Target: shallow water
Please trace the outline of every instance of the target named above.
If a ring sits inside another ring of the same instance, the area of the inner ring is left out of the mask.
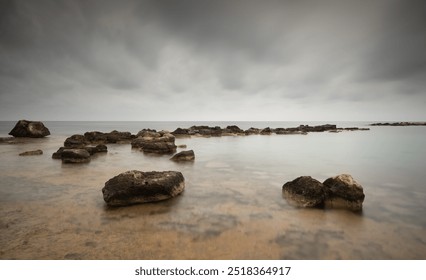
[[[169,160],[170,156],[151,156],[132,149],[129,144],[108,145],[108,153],[95,156],[89,164],[69,165],[51,159],[51,155],[61,146],[66,137],[74,133],[95,130],[108,132],[113,129],[130,131],[135,124],[111,124],[96,128],[97,123],[86,123],[82,131],[62,128],[58,123],[51,123],[47,126],[58,133],[43,139],[27,139],[22,144],[0,144],[0,259],[426,259],[426,188],[425,183],[426,150],[423,143],[426,135],[426,127],[371,127],[371,131],[362,131],[335,133],[311,133],[307,135],[286,135],[197,138],[176,138],[176,144],[185,144],[196,152],[194,163],[176,163]],[[349,173],[363,186],[366,197],[362,214],[343,210],[301,209],[289,205],[282,196],[281,189],[284,183],[302,175],[309,175],[321,181],[341,173]],[[183,172],[186,182],[186,189],[180,196],[168,201],[117,208],[108,208],[104,203],[101,190],[107,180],[120,173],[132,169],[147,171],[175,170]],[[19,152],[42,149],[44,154],[39,156],[20,157]],[[152,123],[141,128],[173,129],[174,123],[160,123],[154,128]],[[243,128],[265,126],[247,123],[239,126]]]

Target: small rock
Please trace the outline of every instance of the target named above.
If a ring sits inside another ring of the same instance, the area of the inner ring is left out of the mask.
[[[43,151],[41,150],[35,150],[31,151],[27,151],[19,154],[19,156],[27,156],[38,155],[42,155],[43,153]]]
[[[176,154],[170,159],[174,161],[180,161],[178,162],[185,161],[193,161],[195,159],[195,155],[193,150],[189,150],[187,151],[183,151]]]
[[[119,174],[106,182],[102,190],[104,201],[110,206],[122,206],[140,203],[159,201],[172,198],[180,194],[185,188],[184,178],[181,172],[171,171],[157,172],[159,171],[145,172],[133,170]]]

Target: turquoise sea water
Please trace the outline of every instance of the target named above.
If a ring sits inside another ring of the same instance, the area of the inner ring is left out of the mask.
[[[343,127],[370,127],[365,122],[336,123],[332,122],[201,122],[44,122],[53,135],[42,139],[30,139],[18,144],[0,144],[0,258],[7,259],[336,259],[426,259],[426,150],[424,146],[426,127],[371,127],[369,131],[330,133],[326,132],[301,135],[242,136],[177,138],[175,144],[184,144],[195,152],[196,158],[193,163],[179,164],[169,160],[170,156],[151,156],[130,148],[129,144],[108,145],[108,154],[95,156],[89,164],[67,165],[50,158],[69,135],[95,130],[109,133],[113,129],[135,133],[144,128],[173,130],[178,127],[188,127],[195,124],[224,126],[234,124],[244,129],[251,127],[293,127],[302,124],[316,124],[333,123]],[[187,187],[182,195],[169,201],[118,208],[108,208],[103,201],[101,189],[108,179],[122,172],[134,169],[147,171],[175,170],[183,172]],[[362,213],[331,209],[298,209],[288,204],[282,196],[281,189],[284,183],[304,174],[322,180],[342,173],[349,173],[364,187],[365,199]],[[14,122],[0,122],[0,136],[5,136],[14,127]],[[42,149],[44,154],[40,156],[20,157],[19,152]]]

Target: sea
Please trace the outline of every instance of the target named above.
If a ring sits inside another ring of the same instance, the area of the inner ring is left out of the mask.
[[[41,139],[26,139],[14,144],[0,143],[0,259],[37,260],[51,259],[116,260],[220,259],[231,260],[257,259],[268,260],[290,259],[303,260],[383,260],[426,259],[426,126],[393,127],[387,126],[369,126],[371,122],[105,122],[78,122],[44,121],[52,135]],[[303,135],[265,135],[176,138],[176,145],[187,145],[177,151],[194,150],[195,162],[179,163],[170,160],[171,155],[150,155],[131,148],[130,144],[108,144],[108,153],[95,155],[88,164],[65,164],[51,157],[69,136],[90,131],[128,131],[134,134],[145,128],[171,131],[196,125],[222,126],[236,125],[243,129],[252,127],[261,128],[295,127],[302,124],[315,125],[328,123],[340,126],[371,128],[367,131],[313,132]],[[127,170],[156,171],[175,170],[183,173],[186,187],[181,195],[166,201],[122,207],[108,207],[104,202],[101,190],[109,179]],[[300,176],[310,176],[320,181],[340,174],[350,174],[363,187],[365,198],[362,211],[357,212],[341,209],[299,208],[287,202],[282,195],[282,185]],[[0,125],[0,137],[6,137],[16,121],[2,121]],[[36,156],[18,156],[22,152],[41,149],[44,154]]]

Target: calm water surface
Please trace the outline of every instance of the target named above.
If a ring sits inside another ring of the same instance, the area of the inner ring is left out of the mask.
[[[108,153],[95,156],[89,164],[67,165],[50,158],[69,135],[95,130],[108,132],[114,129],[135,133],[143,128],[170,129],[190,126],[194,123],[148,122],[45,122],[53,134],[45,139],[28,139],[18,144],[0,144],[0,259],[426,259],[426,150],[424,146],[426,127],[371,127],[370,131],[331,133],[311,133],[307,135],[284,135],[207,138],[176,138],[176,144],[185,144],[196,152],[196,160],[192,163],[176,163],[169,160],[170,156],[151,156],[132,149],[129,144],[108,145]],[[363,186],[366,197],[362,214],[341,210],[305,209],[294,208],[282,198],[281,189],[284,183],[302,175],[309,175],[321,181],[341,173],[349,173]],[[168,201],[117,208],[107,208],[103,200],[101,190],[107,180],[120,173],[132,169],[147,171],[175,170],[183,172],[186,182],[186,190],[178,197]],[[292,127],[300,123],[234,123],[245,129],[251,127]],[[41,156],[19,157],[18,153],[41,148],[45,152]],[[0,134],[5,137],[15,122],[0,122]],[[343,123],[338,126],[365,126],[367,123]],[[226,126],[226,123],[207,123],[202,124]]]

